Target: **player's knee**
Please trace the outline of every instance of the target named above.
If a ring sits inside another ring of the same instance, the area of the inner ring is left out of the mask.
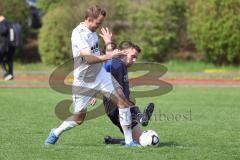
[[[123,90],[118,89],[113,95],[111,98],[112,99],[116,102],[115,103],[121,106],[125,106],[129,103],[128,99],[127,99],[122,91]]]
[[[80,125],[85,121],[76,121],[77,124]]]
[[[119,98],[118,105],[120,108],[127,108],[130,106],[131,106],[129,101],[124,97],[123,96],[120,100]]]
[[[74,121],[79,125],[83,123],[86,115],[86,113],[78,113],[74,115]]]

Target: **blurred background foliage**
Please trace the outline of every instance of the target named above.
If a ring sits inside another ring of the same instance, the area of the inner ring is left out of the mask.
[[[141,61],[152,61],[161,62],[175,59],[179,59],[211,62],[218,65],[233,64],[240,64],[240,0],[158,0],[123,0],[119,1],[105,0],[37,0],[37,7],[44,13],[41,18],[41,28],[34,31],[38,33],[36,37],[39,59],[46,64],[52,64],[57,65],[62,63],[66,60],[71,57],[71,44],[70,39],[72,30],[83,20],[86,8],[94,4],[98,4],[104,7],[107,11],[107,18],[103,26],[107,26],[113,31],[115,44],[119,44],[123,41],[131,40],[141,46],[143,52],[141,54]],[[0,13],[6,15],[10,19],[20,21],[24,26],[29,10],[24,1],[20,0],[1,0],[0,5]],[[26,29],[31,30],[31,28]]]
[[[198,0],[191,6],[188,17],[189,21],[188,26],[189,30],[189,34],[194,42],[199,52],[201,52],[207,60],[216,64],[239,64],[240,60],[240,0]]]
[[[29,15],[29,10],[28,6],[27,6],[25,1],[21,0],[10,0],[12,1],[6,0],[1,0],[0,3],[0,14],[3,15],[10,20],[19,22],[20,23],[25,26],[26,26],[27,19],[28,13]]]

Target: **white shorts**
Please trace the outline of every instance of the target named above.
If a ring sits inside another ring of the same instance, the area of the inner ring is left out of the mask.
[[[75,113],[86,110],[90,100],[99,92],[103,94],[107,97],[110,97],[111,95],[115,90],[115,89],[120,87],[119,83],[110,75],[112,74],[108,72],[107,73],[103,67],[100,72],[97,76],[95,81],[93,82],[86,82],[82,81],[74,82],[74,86],[80,86],[81,88],[84,87],[84,89],[80,89],[81,91],[79,91],[83,94],[79,94],[79,92],[77,92],[73,93],[73,101],[74,113]],[[85,91],[82,92],[82,90],[87,90]]]

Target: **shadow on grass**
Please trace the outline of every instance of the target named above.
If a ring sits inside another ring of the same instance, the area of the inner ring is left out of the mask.
[[[76,148],[83,147],[89,148],[94,147],[101,147],[106,146],[110,147],[114,146],[114,147],[118,146],[119,147],[123,147],[124,145],[117,144],[113,144],[109,145],[108,143],[108,145],[100,143],[77,143],[71,142],[73,143],[68,143],[62,144],[61,143],[60,148],[63,147],[74,147],[72,148],[78,147]],[[175,147],[182,146],[177,143],[172,141],[169,142],[160,142],[158,146],[157,147],[157,148],[160,147],[158,148],[163,147]]]
[[[168,142],[160,142],[158,146],[159,147],[174,147],[181,146],[177,143],[172,141]]]

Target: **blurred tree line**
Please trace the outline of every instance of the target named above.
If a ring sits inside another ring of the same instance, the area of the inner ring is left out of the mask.
[[[67,59],[71,57],[71,45],[70,38],[72,30],[83,20],[86,8],[94,4],[98,4],[107,9],[107,19],[102,26],[108,26],[113,31],[114,37],[114,42],[118,44],[123,41],[132,41],[140,45],[143,51],[140,58],[144,61],[155,61],[160,62],[175,58],[178,53],[184,53],[189,52],[188,56],[183,58],[192,59],[198,54],[203,55],[203,60],[211,62],[215,64],[240,64],[240,1],[238,0],[154,0],[123,0],[119,1],[105,0],[38,0],[38,5],[45,13],[42,19],[42,27],[39,32],[39,51],[42,61],[47,64],[61,64]],[[8,14],[12,16],[23,16],[15,18],[24,20],[27,9],[21,9],[23,5],[21,0],[4,0],[0,2],[0,11],[4,11],[7,5],[9,10]],[[16,12],[12,12],[11,4]],[[15,6],[10,3],[19,3]]]
[[[27,17],[29,13],[29,10],[27,6],[25,1],[21,0],[10,0],[12,1],[6,0],[1,0],[0,3],[0,14],[5,16],[7,18],[12,21],[16,21],[20,23],[25,27],[26,25]]]

